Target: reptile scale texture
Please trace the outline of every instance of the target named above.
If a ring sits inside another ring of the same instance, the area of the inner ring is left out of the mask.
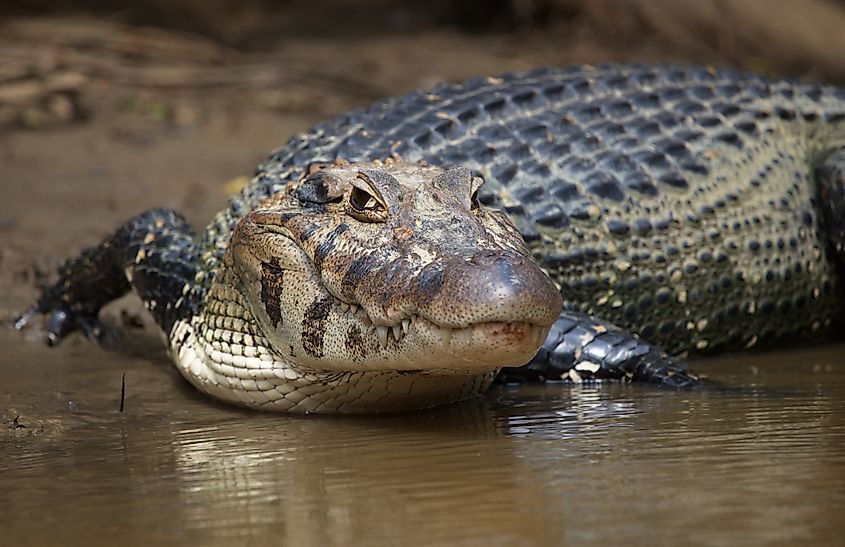
[[[37,303],[17,320],[18,329],[45,313],[50,344],[79,328],[94,338],[101,331],[96,317],[102,305],[134,289],[167,336],[173,361],[190,383],[215,398],[260,409],[299,412],[368,412],[424,407],[477,395],[494,381],[576,381],[611,378],[683,387],[697,383],[682,358],[691,353],[714,353],[809,340],[831,340],[841,333],[845,247],[845,90],[708,67],[609,65],[543,69],[436,86],[341,115],[294,137],[260,166],[251,181],[199,235],[173,210],[151,210],[130,220],[100,245],[67,262]]]

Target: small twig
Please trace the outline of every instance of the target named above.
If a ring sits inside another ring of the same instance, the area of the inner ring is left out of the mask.
[[[122,413],[124,412],[125,394],[125,389],[126,385],[125,380],[126,375],[125,371],[122,375],[121,389],[120,400],[119,412]]]

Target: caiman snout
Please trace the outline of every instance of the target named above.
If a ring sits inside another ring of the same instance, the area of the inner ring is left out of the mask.
[[[443,327],[462,328],[478,323],[495,322],[511,323],[521,322],[548,327],[557,319],[562,307],[561,295],[549,277],[531,260],[515,253],[485,251],[474,255],[469,261],[459,258],[452,258],[444,263],[434,263],[420,273],[417,286],[419,314],[430,321]]]

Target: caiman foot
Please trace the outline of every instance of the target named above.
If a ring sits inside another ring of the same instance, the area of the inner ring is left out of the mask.
[[[102,307],[134,288],[144,302],[158,304],[148,307],[159,325],[167,333],[177,318],[193,313],[191,309],[192,301],[185,297],[183,288],[191,284],[195,277],[198,253],[193,233],[185,219],[176,212],[166,209],[151,209],[129,220],[101,243],[86,249],[80,254],[64,263],[59,269],[56,282],[44,288],[37,302],[13,322],[17,331],[25,328],[36,316],[47,315],[47,343],[52,346],[58,344],[69,334],[78,330],[91,340],[102,342],[104,329],[97,316]]]
[[[47,328],[46,341],[49,346],[56,346],[70,333],[79,330],[91,341],[101,341],[104,330],[98,316],[84,313],[75,313],[66,305],[61,305],[55,310],[41,310],[36,305],[30,308],[20,316],[15,319],[13,325],[16,330],[22,330],[36,317],[46,313],[50,313]]]

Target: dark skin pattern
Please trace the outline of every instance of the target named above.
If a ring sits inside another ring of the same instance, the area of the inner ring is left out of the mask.
[[[284,270],[277,265],[279,264],[272,262],[263,262],[262,267],[261,292],[261,299],[264,303],[266,311],[274,328],[278,326],[283,320],[279,301],[284,281]]]
[[[325,321],[332,307],[332,303],[330,299],[321,299],[314,302],[310,305],[305,313],[302,326],[302,345],[306,352],[310,355],[318,358],[323,356],[323,342],[326,334]]]

